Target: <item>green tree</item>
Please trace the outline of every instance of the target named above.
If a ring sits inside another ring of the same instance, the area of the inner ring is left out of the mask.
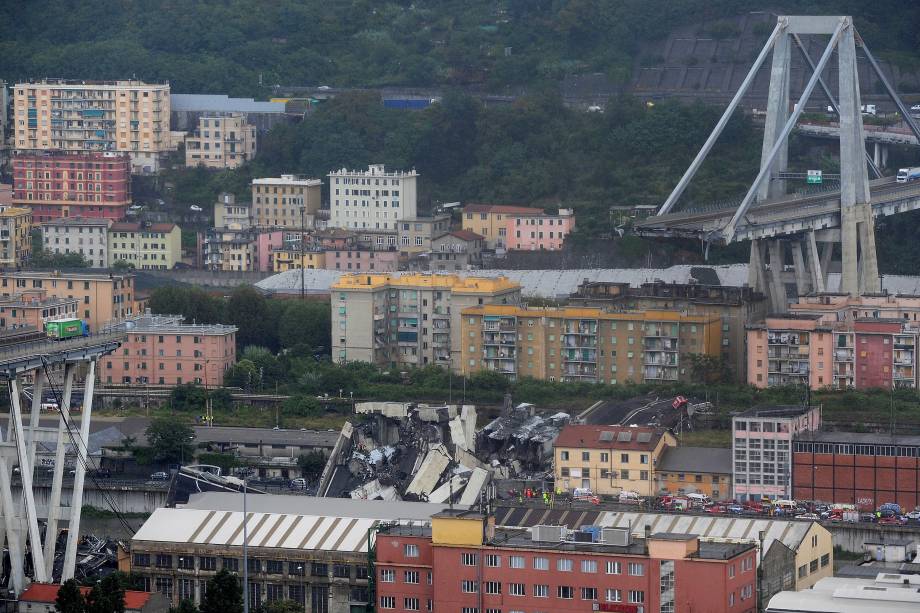
[[[728,384],[733,381],[733,377],[730,365],[726,359],[722,356],[694,353],[684,355],[689,361],[691,369],[691,374],[694,381],[707,384]]]
[[[302,613],[304,610],[304,606],[292,600],[278,600],[280,601],[268,602],[261,606],[260,613]]]
[[[283,347],[288,348],[304,345],[315,350],[321,348],[327,353],[330,348],[330,324],[331,320],[330,305],[328,301],[314,302],[288,301],[278,323],[278,336]]]
[[[224,305],[221,299],[213,296],[199,288],[171,285],[157,288],[151,293],[149,304],[151,311],[156,314],[174,314],[183,315],[186,323],[194,322],[208,324],[220,323],[224,322]]]
[[[153,457],[156,461],[173,463],[192,460],[194,449],[190,443],[194,438],[194,430],[189,426],[173,419],[161,418],[152,421],[145,431],[146,437],[151,448]]]
[[[84,598],[76,581],[71,578],[62,584],[58,591],[55,603],[56,610],[60,613],[86,613],[86,603]]]
[[[307,454],[302,454],[298,457],[297,462],[298,467],[301,471],[303,476],[308,479],[315,479],[319,477],[326,464],[326,457],[320,452],[313,451]]]
[[[201,613],[243,613],[243,592],[239,577],[225,569],[221,569],[213,578],[208,581],[206,594],[200,607]]]
[[[107,576],[95,584],[86,599],[86,613],[125,613],[125,587],[124,583],[127,578],[120,573],[115,573]]]
[[[250,286],[241,286],[234,289],[227,302],[227,321],[238,327],[236,339],[238,347],[245,347],[251,345],[262,345],[273,349],[277,348],[277,327],[273,321],[265,297],[257,290]]]
[[[252,390],[254,385],[258,385],[259,372],[258,368],[252,360],[248,359],[242,359],[227,370],[224,377],[224,384],[228,386],[238,387],[248,391]]]
[[[170,613],[198,613],[199,609],[195,605],[193,602],[187,599],[182,599],[176,607],[171,607],[169,610]]]

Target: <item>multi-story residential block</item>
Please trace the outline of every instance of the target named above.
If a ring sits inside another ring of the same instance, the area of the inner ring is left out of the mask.
[[[476,233],[466,230],[456,230],[441,235],[431,240],[431,252],[420,254],[416,260],[423,263],[420,268],[437,272],[453,272],[469,270],[481,266],[482,260],[482,251],[484,247],[484,238]]]
[[[214,271],[239,271],[243,272],[257,270],[257,239],[258,233],[251,229],[243,230],[214,228],[208,231],[203,246],[203,259],[206,269]]]
[[[181,259],[181,229],[173,223],[140,223],[116,222],[108,229],[108,265],[113,266],[119,262],[125,262],[140,270],[171,270]]]
[[[299,244],[301,236],[300,232],[277,230],[261,230],[255,235],[254,242],[254,253],[255,257],[254,266],[255,270],[261,272],[271,272],[275,270],[274,263],[274,254],[292,244]]]
[[[431,250],[433,239],[450,231],[450,214],[441,214],[431,217],[405,218],[398,225],[399,243],[399,251],[405,253],[417,253]]]
[[[169,123],[170,109],[170,89],[168,84],[150,84],[132,80],[102,82],[80,81],[45,80],[35,83],[19,83],[13,87],[13,148],[17,150],[60,150],[66,152],[117,152],[130,154],[132,173],[149,173],[158,171],[161,155],[172,148]]]
[[[100,366],[100,376],[106,383],[176,385],[192,383],[213,387],[222,385],[225,371],[235,363],[235,341],[237,327],[217,324],[208,325],[184,324],[182,315],[153,315],[149,313],[128,318],[112,327],[127,332],[127,339],[117,351],[105,357]]]
[[[399,270],[399,253],[395,251],[379,251],[367,249],[331,249],[325,251],[324,258],[325,267],[330,270],[336,270],[358,272],[368,271],[373,272],[393,272]]]
[[[645,427],[578,425],[570,424],[563,428],[553,445],[555,488],[570,492],[577,488],[587,489],[596,494],[605,495],[615,495],[621,492],[635,492],[642,496],[652,496],[658,493],[658,482],[657,466],[662,455],[668,447],[676,446],[677,440],[671,432],[661,428]]]
[[[825,501],[830,504],[836,503],[856,505],[861,511],[873,512],[883,503],[894,502],[906,509],[914,509],[920,506],[920,436],[881,433],[825,432],[806,431],[798,434],[793,440],[792,457],[792,494],[796,499]]]
[[[46,289],[25,289],[17,294],[0,296],[0,328],[6,329],[30,326],[43,330],[46,321],[55,319],[79,317],[78,312],[78,302],[76,298],[66,297],[48,296]]]
[[[248,123],[244,115],[239,113],[204,115],[199,118],[197,131],[185,137],[185,162],[188,167],[201,166],[212,168],[237,168],[254,157],[257,151],[256,128]]]
[[[101,218],[91,218],[72,217],[55,219],[41,224],[42,244],[44,250],[50,253],[59,254],[79,253],[91,268],[104,268],[110,265],[108,257],[108,231],[112,224],[111,219]]]
[[[44,289],[49,297],[76,299],[79,305],[77,314],[90,328],[91,333],[97,331],[104,326],[121,320],[132,315],[134,307],[134,274],[68,273],[37,271],[0,271],[0,295],[6,297],[21,293],[27,289]]]
[[[768,317],[763,324],[755,324],[748,327],[748,382],[757,387],[789,385],[799,385],[817,388],[830,386],[833,382],[834,364],[834,352],[832,327],[821,322],[821,316],[804,314]]]
[[[29,207],[36,221],[40,222],[69,217],[123,219],[132,201],[131,190],[131,161],[128,154],[113,152],[19,151],[13,155],[12,164],[14,190],[13,199],[16,206]]]
[[[554,381],[578,381],[615,384],[623,381],[656,382],[690,381],[692,376],[688,354],[718,355],[721,335],[720,318],[712,316],[691,316],[675,311],[608,312],[595,308],[574,307],[556,308],[528,308],[493,304],[467,308],[462,313],[461,335],[463,346],[459,370],[465,374],[486,370],[503,373],[514,379],[525,377]]]
[[[747,287],[716,286],[700,284],[645,283],[638,287],[632,287],[627,283],[599,282],[584,282],[568,299],[568,304],[618,310],[674,309],[690,315],[716,316],[720,318],[722,327],[721,344],[721,357],[730,367],[736,380],[746,381],[747,365],[746,343],[747,339],[747,326],[763,320],[767,313],[767,302],[762,295]]]
[[[394,242],[401,220],[417,218],[417,182],[418,174],[415,170],[409,171],[386,172],[384,165],[370,165],[368,170],[349,170],[345,168],[329,173],[330,187],[330,215],[329,226],[357,230],[391,230],[394,234]]]
[[[0,207],[7,207],[13,205],[13,184],[9,183],[0,183]]]
[[[542,213],[537,215],[517,214],[513,213],[507,216],[507,232],[506,249],[511,250],[520,250],[535,251],[544,250],[557,251],[562,249],[565,239],[575,227],[575,218],[573,209],[559,209],[558,214],[553,215]]]
[[[521,286],[504,278],[464,278],[454,275],[432,275],[410,274],[399,276],[367,273],[343,275],[331,288],[333,360],[340,363],[359,361],[388,366],[407,365],[443,364],[458,368],[464,339],[459,338],[461,310],[477,305],[494,304],[518,304],[521,298]]]
[[[294,175],[282,175],[276,178],[257,178],[252,181],[252,214],[253,224],[259,227],[286,228],[296,228],[300,229],[313,228],[315,215],[320,208],[321,202],[322,181]]]
[[[692,447],[667,447],[656,466],[658,481],[658,491],[674,494],[700,493],[708,496],[715,500],[721,500],[731,495],[732,459],[732,450],[726,448]]]
[[[733,437],[733,493],[732,499],[743,501],[759,501],[763,499],[789,499],[792,494],[792,467],[791,450],[793,438],[800,433],[819,429],[821,422],[821,406],[774,406],[770,407],[756,407],[734,416],[732,421]]]
[[[710,543],[693,534],[647,531],[643,539],[634,537],[628,528],[605,529],[601,541],[562,538],[565,530],[559,526],[536,526],[532,531],[495,528],[494,518],[463,510],[447,510],[432,516],[430,530],[400,526],[383,528],[377,533],[376,560],[376,610],[477,612],[482,611],[553,611],[571,613],[595,610],[632,613],[702,611],[709,613],[754,613],[757,609],[757,552],[754,543]]]
[[[316,269],[325,269],[325,252],[321,251],[301,251],[297,246],[290,248],[282,248],[274,251],[272,255],[273,261],[273,270],[276,272],[283,272],[288,270],[305,268],[309,270]]]
[[[356,247],[358,243],[358,236],[353,232],[339,228],[328,228],[315,231],[310,237],[317,248],[325,250],[345,250]]]
[[[511,218],[537,217],[543,214],[543,210],[529,207],[507,205],[469,204],[463,207],[462,216],[462,229],[476,233],[484,237],[486,249],[506,249],[508,244],[508,223]]]
[[[220,229],[243,230],[250,228],[252,224],[251,207],[250,203],[237,203],[234,194],[224,192],[220,194],[217,201],[214,205],[214,227]]]
[[[31,234],[33,218],[31,211],[25,208],[12,207],[0,208],[0,267],[18,267],[28,262],[32,254]]]

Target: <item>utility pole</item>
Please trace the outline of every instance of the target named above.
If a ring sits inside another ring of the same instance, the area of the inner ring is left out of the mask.
[[[301,301],[305,300],[305,207],[301,199],[300,207],[301,219],[300,250],[301,284]]]

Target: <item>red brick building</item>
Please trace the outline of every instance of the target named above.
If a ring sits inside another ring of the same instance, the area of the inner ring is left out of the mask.
[[[533,533],[526,530],[495,529],[491,519],[468,511],[446,511],[433,516],[430,529],[413,526],[395,526],[376,535],[376,609],[381,612],[448,611],[452,613],[490,613],[587,612],[596,610],[626,613],[705,611],[709,613],[753,612],[757,610],[756,548],[749,544],[701,542],[695,534],[646,534],[646,539],[633,539],[628,530],[608,529],[608,542],[581,542],[559,539],[556,526],[536,527]]]
[[[127,154],[111,153],[75,153],[54,151],[38,152],[15,152],[12,158],[13,182],[13,204],[31,209],[36,223],[63,217],[77,217],[123,219],[131,200],[130,159]]]
[[[895,436],[873,433],[812,432],[799,435],[793,442],[793,497],[797,500],[810,500],[831,503],[856,504],[861,510],[872,511],[885,502],[895,502],[910,510],[920,505],[920,436]]]

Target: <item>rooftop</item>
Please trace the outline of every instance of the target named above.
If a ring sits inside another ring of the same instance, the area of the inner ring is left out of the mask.
[[[339,170],[331,171],[328,175],[329,177],[360,176],[367,177],[396,178],[417,177],[418,175],[415,169],[408,171],[400,171],[386,172],[384,164],[375,164],[369,166],[367,170],[350,170],[344,167]]]
[[[30,209],[9,206],[0,207],[0,217],[15,217],[32,214]]]
[[[146,224],[127,222],[114,222],[110,228],[111,232],[155,232],[168,233],[177,227],[175,223],[158,223]]]
[[[285,103],[256,101],[251,98],[231,98],[226,95],[192,94],[174,94],[170,95],[170,111],[175,112],[217,112],[267,113],[282,114],[285,110]]]
[[[389,287],[448,289],[455,293],[489,293],[519,289],[519,285],[501,277],[497,278],[463,277],[458,275],[446,274],[429,275],[416,273],[402,275],[378,274],[353,274],[343,275],[332,285],[331,290],[356,289],[377,289]]]
[[[284,174],[279,177],[273,177],[255,178],[252,182],[253,185],[286,185],[309,186],[321,186],[323,182],[319,179],[315,179],[304,176],[288,174]]]
[[[42,603],[55,603],[60,586],[59,584],[37,583],[32,583],[20,596],[20,601]],[[154,594],[142,591],[130,590],[125,590],[125,609],[133,611],[142,609]],[[85,596],[91,591],[91,587],[80,587],[81,593]]]
[[[670,310],[651,309],[640,311],[629,311],[609,312],[597,307],[526,307],[511,305],[492,304],[465,308],[462,313],[490,316],[539,317],[577,319],[589,319],[635,321],[639,320],[653,322],[659,321],[703,324],[720,321],[717,316],[703,315],[687,315],[680,311]]]
[[[280,444],[321,447],[333,447],[338,439],[340,431],[334,430],[302,430],[240,427],[214,426],[215,427],[195,426],[195,443],[249,443]]]
[[[795,435],[795,441],[814,442],[842,443],[902,446],[920,446],[920,435],[895,435],[883,433],[869,433],[822,431],[806,431]]]
[[[448,233],[450,235],[461,239],[467,241],[474,241],[483,240],[484,237],[476,233],[469,230],[455,230]]]
[[[234,333],[238,330],[235,326],[220,324],[183,324],[184,316],[180,315],[155,315],[147,313],[125,319],[114,325],[112,329],[122,330],[133,333],[168,333],[187,334],[220,335]]]
[[[681,447],[668,447],[658,462],[657,468],[659,472],[663,471],[687,473],[732,473],[732,450],[727,448],[689,447],[679,446]]]
[[[555,448],[579,448],[629,450],[653,450],[667,430],[662,428],[597,425],[566,425],[561,431],[554,444]]]
[[[23,87],[30,87],[38,86],[54,88],[77,89],[92,87],[108,87],[135,88],[144,89],[148,88],[169,89],[169,83],[160,84],[154,83],[149,83],[138,80],[75,80],[52,78],[48,78],[38,81],[19,82],[15,86],[16,88]]]
[[[359,518],[383,520],[423,520],[428,523],[432,515],[448,510],[450,505],[423,502],[362,500],[338,498],[308,497],[297,495],[267,494],[247,497],[247,510],[251,512],[271,512],[293,514],[308,514],[333,518]],[[241,499],[238,493],[208,492],[193,495],[184,507],[186,509],[221,511],[232,511],[241,510]],[[459,505],[454,505],[455,509],[459,509]]]
[[[807,407],[796,405],[776,405],[774,406],[757,406],[737,414],[733,416],[739,418],[785,418],[798,417],[804,415],[810,411],[820,407],[815,406]]]
[[[134,273],[104,273],[78,272],[74,270],[66,272],[56,271],[41,271],[31,270],[13,271],[0,271],[0,277],[22,279],[50,279],[69,280],[106,281],[130,279],[134,277]]]
[[[468,204],[463,207],[463,213],[488,213],[518,215],[530,215],[535,216],[544,215],[544,210],[540,208],[511,205],[483,204]]]
[[[108,227],[113,222],[109,219],[76,217],[68,217],[66,218],[59,218],[54,220],[41,223],[41,227],[58,226],[104,226]]]
[[[866,579],[846,577],[826,577],[821,579],[810,589],[796,592],[782,591],[771,598],[766,612],[825,613],[832,611],[838,613],[876,613],[883,610],[887,613],[914,612],[920,609],[920,576],[895,573],[880,573],[873,579]]]

